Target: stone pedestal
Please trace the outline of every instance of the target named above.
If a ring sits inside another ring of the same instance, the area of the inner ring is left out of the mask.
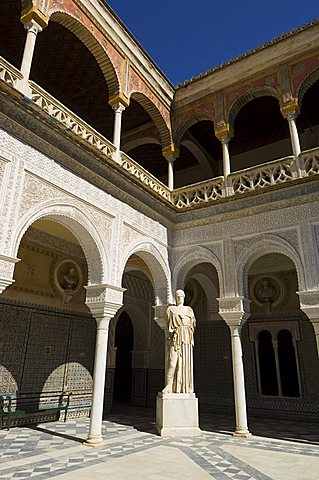
[[[194,393],[182,393],[184,394],[171,393],[167,394],[159,393],[157,397],[156,420],[156,425],[157,433],[162,436],[201,436],[201,431],[198,425],[198,400]]]

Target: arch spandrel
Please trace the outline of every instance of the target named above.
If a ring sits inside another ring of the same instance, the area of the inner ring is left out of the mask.
[[[319,80],[319,66],[307,76],[299,86],[297,92],[298,103],[299,107],[302,107],[302,104],[304,96],[308,90],[315,82]]]
[[[12,255],[16,256],[23,236],[29,227],[38,220],[43,219],[50,220],[60,224],[72,232],[78,241],[84,253],[87,262],[88,270],[88,284],[92,285],[108,283],[110,268],[109,261],[106,255],[102,240],[95,226],[93,218],[86,214],[78,207],[59,203],[49,202],[45,202],[41,205],[38,205],[25,213],[18,221],[12,237]]]
[[[279,92],[274,88],[266,85],[253,88],[239,95],[234,92],[234,97],[227,110],[226,111],[226,122],[230,124],[233,129],[234,126],[235,118],[243,107],[253,100],[254,100],[260,97],[275,97],[278,101],[278,110],[279,112],[281,98]]]
[[[208,263],[212,265],[216,270],[219,284],[219,288],[220,296],[224,296],[224,281],[222,267],[220,259],[211,251],[203,247],[200,246],[195,249],[193,248],[184,253],[178,260],[175,265],[173,272],[173,290],[176,290],[178,288],[184,288],[188,275],[192,268],[202,263]]]
[[[236,262],[236,276],[238,283],[238,294],[248,297],[248,273],[250,268],[256,260],[267,254],[281,254],[289,258],[295,266],[297,274],[299,289],[301,291],[306,290],[304,265],[299,254],[293,246],[286,240],[272,234],[265,234],[262,238],[258,237],[255,242],[249,242],[246,248],[243,249]]]
[[[135,69],[130,68],[129,73],[127,89],[127,94],[128,98],[132,98],[138,102],[148,113],[154,122],[159,132],[163,148],[168,147],[172,142],[170,111],[169,107],[163,104],[159,99],[134,70]]]
[[[109,92],[109,97],[111,98],[117,95],[121,92],[121,80],[125,66],[124,59],[96,27],[92,23],[78,8],[72,0],[66,0],[62,3],[55,0],[51,0],[51,6],[48,14],[49,20],[58,23],[66,28],[78,37],[81,42],[86,46],[95,58],[101,69],[107,84]]]
[[[169,303],[170,289],[170,271],[168,263],[156,246],[155,246],[150,242],[142,241],[140,242],[133,242],[126,248],[121,261],[121,265],[119,269],[119,282],[120,284],[124,273],[125,267],[129,259],[133,255],[137,255],[144,261],[152,275],[152,284],[155,296],[155,305],[165,305]]]
[[[192,113],[174,122],[174,136],[173,134],[174,143],[178,149],[180,148],[183,137],[189,128],[190,128],[197,123],[203,121],[212,121],[215,125],[215,116],[213,112],[197,111],[199,112]],[[212,126],[212,137],[214,137],[214,126]]]
[[[319,55],[314,55],[291,65],[290,66],[290,74],[292,87],[292,91],[294,96],[298,97],[300,103],[303,96],[309,87],[318,79],[319,73],[318,74],[319,66]]]

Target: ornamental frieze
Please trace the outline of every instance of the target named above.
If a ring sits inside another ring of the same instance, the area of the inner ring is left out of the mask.
[[[316,55],[309,57],[291,65],[290,68],[291,74],[291,78],[292,90],[295,97],[299,93],[300,88],[307,77],[313,72],[319,68],[319,54],[317,53]]]

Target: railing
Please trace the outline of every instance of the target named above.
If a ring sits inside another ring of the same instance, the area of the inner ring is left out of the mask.
[[[304,176],[309,176],[318,175],[319,173],[319,149],[318,147],[301,153],[301,169],[303,173]]]
[[[210,180],[191,185],[173,190],[172,195],[171,201],[176,208],[181,209],[192,207],[205,203],[210,203],[215,201],[225,196],[224,183],[224,177],[218,177]]]
[[[252,167],[236,172],[230,174],[227,180],[230,192],[235,195],[253,191],[269,186],[281,184],[292,180],[298,177],[295,162],[295,158],[292,156],[267,163]]]
[[[31,92],[31,100],[42,110],[52,117],[56,122],[61,124],[90,145],[98,149],[103,154],[111,159],[114,151],[115,153],[115,148],[111,142],[110,142],[77,116],[53,97],[32,81],[30,81],[29,84]]]
[[[172,191],[123,152],[118,155],[113,144],[35,83],[29,80],[28,86],[31,98],[30,107],[35,106],[50,116],[56,123],[61,125],[81,139],[83,143],[95,148],[107,158],[109,164],[113,165],[127,176],[156,195],[158,199],[164,200],[178,211],[181,211],[200,206],[207,206],[227,197],[258,191],[263,188],[278,185],[292,181],[300,177],[310,177],[319,174],[319,147],[304,152],[299,156],[300,168],[299,172],[294,156],[290,156],[232,173],[228,176],[225,183],[224,177],[218,177],[205,181],[179,188]],[[23,74],[0,56],[0,80],[14,88],[18,89]]]
[[[139,165],[126,154],[124,152],[120,152],[120,157],[119,164],[128,174],[136,179],[143,185],[150,189],[161,197],[171,203],[171,199],[172,193],[170,189],[151,174],[141,166]]]
[[[23,77],[20,71],[18,70],[1,57],[0,58],[0,80],[2,80],[6,83],[12,86],[14,86],[17,80],[21,80]]]

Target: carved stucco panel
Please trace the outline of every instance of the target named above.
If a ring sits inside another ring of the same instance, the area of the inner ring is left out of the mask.
[[[252,236],[240,239],[234,239],[234,249],[235,259],[238,259],[243,250],[249,249],[251,250],[256,243],[263,239],[267,239],[267,234],[259,234]],[[295,228],[291,230],[281,231],[277,231],[274,233],[270,233],[286,241],[298,252],[300,252],[300,248],[298,232]]]
[[[196,211],[192,216],[194,223],[188,222],[187,228],[176,231],[174,239],[174,246],[178,247],[201,244],[205,246],[213,242],[227,238],[233,238],[243,236],[255,235],[270,232],[277,235],[277,228],[281,236],[285,229],[292,229],[304,222],[307,218],[310,221],[318,218],[319,203],[314,202],[310,204],[295,205],[291,207],[283,208],[265,212],[257,213],[249,209],[243,210],[242,216],[239,217],[240,211],[236,213],[236,218],[229,220],[229,215],[225,212],[225,218],[221,217],[219,222],[203,224],[195,226],[198,220]],[[273,201],[276,202],[276,192],[274,192]],[[283,207],[287,206],[283,204]]]
[[[55,203],[62,203],[68,205],[73,205],[79,208],[79,210],[85,209],[86,213],[89,213],[92,219],[94,224],[98,229],[103,239],[103,242],[109,249],[112,235],[112,218],[105,214],[81,201],[80,199],[76,199],[72,196],[61,190],[28,173],[25,176],[21,207],[20,205],[19,217],[22,217],[35,206],[51,200]]]
[[[0,152],[9,152],[17,159],[22,158],[29,175],[40,178],[50,186],[54,186],[55,190],[54,195],[64,195],[60,192],[66,192],[71,196],[68,198],[83,200],[89,205],[96,207],[96,211],[103,213],[111,219],[119,215],[130,220],[130,223],[144,233],[148,238],[152,238],[157,241],[167,244],[167,229],[158,222],[153,220],[143,213],[136,210],[129,205],[131,199],[129,195],[127,197],[127,203],[117,199],[110,194],[88,181],[84,180],[85,174],[84,170],[83,177],[77,176],[52,159],[28,145],[21,142],[6,132],[0,130]],[[46,189],[47,194],[49,199],[51,193]],[[87,205],[83,204],[83,208],[88,209]]]

